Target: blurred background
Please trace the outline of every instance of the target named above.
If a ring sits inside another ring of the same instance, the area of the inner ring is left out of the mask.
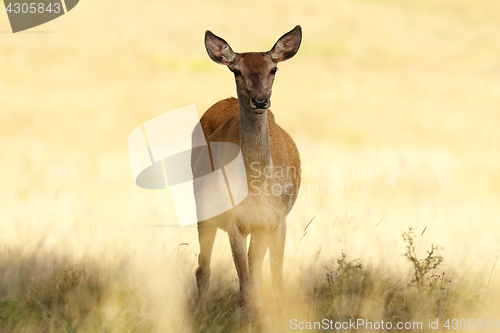
[[[278,123],[296,140],[304,168],[302,191],[289,217],[285,269],[288,284],[313,266],[319,270],[344,252],[349,260],[359,260],[364,266],[380,267],[404,279],[411,279],[411,266],[403,255],[406,250],[401,234],[411,226],[418,236],[417,253],[424,258],[432,243],[441,246],[442,271],[485,296],[478,313],[487,315],[498,310],[499,265],[495,266],[500,249],[500,34],[500,3],[492,1],[442,0],[414,0],[256,1],[245,3],[230,1],[83,1],[58,20],[12,35],[6,13],[0,15],[0,229],[2,266],[2,298],[14,295],[18,279],[37,279],[62,265],[96,263],[124,286],[133,286],[135,308],[115,294],[103,307],[102,325],[118,332],[128,327],[131,313],[140,313],[157,330],[189,331],[189,298],[195,286],[194,272],[199,250],[196,228],[150,227],[156,225],[178,223],[169,190],[144,190],[135,185],[128,154],[127,139],[132,130],[152,117],[194,103],[200,115],[215,102],[237,94],[232,73],[208,59],[203,42],[206,29],[227,40],[235,52],[268,51],[279,37],[300,23],[304,33],[301,47],[295,58],[280,64],[273,91],[272,109]],[[211,271],[220,273],[236,291],[237,278],[225,233],[218,232]],[[264,277],[269,277],[267,256]]]

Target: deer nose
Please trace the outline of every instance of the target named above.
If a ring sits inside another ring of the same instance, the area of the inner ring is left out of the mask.
[[[268,108],[269,104],[268,98],[266,97],[260,98],[260,99],[256,97],[252,97],[251,100],[253,106],[258,109],[264,109]]]

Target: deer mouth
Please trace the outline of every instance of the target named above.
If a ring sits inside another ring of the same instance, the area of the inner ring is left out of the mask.
[[[267,109],[253,108],[252,107],[251,111],[256,114],[263,114],[266,110],[267,112]]]

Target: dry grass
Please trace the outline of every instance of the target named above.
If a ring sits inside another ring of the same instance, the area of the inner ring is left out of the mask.
[[[181,332],[196,331],[201,320],[193,307],[194,272],[198,247],[195,228],[154,228],[150,225],[175,224],[177,220],[169,191],[142,190],[134,185],[128,157],[127,136],[135,127],[159,114],[194,103],[200,114],[213,103],[235,93],[234,82],[228,70],[209,61],[202,43],[206,28],[225,38],[236,51],[268,50],[278,37],[299,23],[304,31],[303,46],[295,58],[281,65],[273,93],[273,110],[279,123],[294,137],[310,174],[303,180],[303,192],[289,217],[285,269],[288,294],[279,311],[270,309],[262,325],[273,331],[288,331],[290,318],[307,321],[329,318],[340,320],[357,315],[374,321],[385,318],[408,318],[426,321],[437,317],[493,319],[500,307],[497,257],[499,253],[500,149],[500,44],[498,40],[500,5],[493,1],[439,0],[348,0],[305,2],[293,5],[281,0],[254,3],[257,12],[231,1],[146,2],[86,0],[65,16],[33,30],[56,33],[0,35],[0,151],[1,331],[122,331]],[[209,320],[213,325],[212,331],[228,331],[239,327],[238,311],[232,302],[236,279],[227,239],[220,232],[213,257],[212,308]],[[412,285],[412,263],[404,257],[406,245],[401,234],[411,226],[415,231],[415,257],[424,259],[432,244],[440,245],[444,262],[427,276],[445,274],[446,278],[422,291]],[[363,185],[364,195],[348,195],[347,183]],[[336,183],[345,186],[342,195],[327,193]],[[373,166],[378,172],[364,178],[358,171]],[[9,30],[6,15],[0,22],[0,32]],[[328,174],[314,175],[320,165],[328,167]],[[342,296],[331,287],[344,282]],[[323,185],[323,196],[314,192]],[[340,173],[330,173],[334,165]]]

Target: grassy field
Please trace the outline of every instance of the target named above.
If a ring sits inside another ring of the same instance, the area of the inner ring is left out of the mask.
[[[269,50],[279,37],[299,23],[303,29],[303,44],[295,58],[280,65],[273,91],[273,111],[279,124],[296,140],[304,167],[302,191],[289,217],[285,265],[285,300],[265,299],[266,316],[251,328],[268,332],[290,331],[293,318],[298,322],[368,320],[375,322],[423,322],[423,328],[405,331],[430,331],[429,322],[439,321],[441,331],[446,320],[499,320],[500,300],[500,208],[500,2],[481,0],[345,0],[293,3],[286,1],[257,1],[245,5],[228,1],[83,1],[63,17],[24,33],[11,34],[6,13],[0,17],[0,331],[11,332],[225,332],[243,329],[243,315],[236,305],[237,279],[226,235],[219,231],[214,251],[208,316],[203,317],[196,307],[195,278],[198,248],[196,228],[150,227],[178,222],[169,191],[141,189],[135,185],[128,156],[127,137],[134,128],[159,114],[194,103],[200,115],[216,101],[236,94],[232,73],[209,60],[202,42],[207,28],[228,41],[236,52]],[[263,288],[270,295],[268,260],[266,256]],[[443,260],[434,270],[425,271],[442,256]],[[422,278],[415,282],[415,266],[422,271]],[[408,237],[409,227],[414,229],[413,246]],[[440,247],[429,256],[433,244]]]

